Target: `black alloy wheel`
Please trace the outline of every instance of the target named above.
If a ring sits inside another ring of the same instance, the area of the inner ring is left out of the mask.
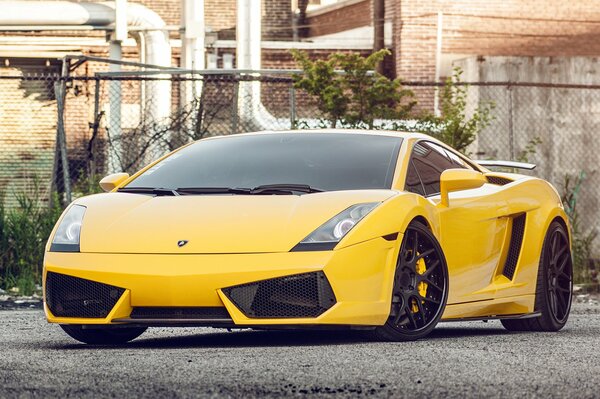
[[[405,232],[398,259],[394,280],[390,315],[385,325],[375,330],[376,336],[385,340],[402,341],[419,339],[427,335],[433,330],[440,319],[445,308],[448,292],[448,275],[447,266],[443,252],[437,240],[427,227],[417,222],[412,222]]]
[[[573,265],[569,237],[565,226],[557,221],[553,221],[548,229],[543,244],[538,272],[536,293],[535,310],[540,313],[540,317],[518,320],[502,320],[503,327],[511,331],[559,331],[566,323],[571,309],[573,286]]]

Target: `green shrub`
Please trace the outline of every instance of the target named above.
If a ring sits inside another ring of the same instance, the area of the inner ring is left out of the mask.
[[[333,53],[325,60],[310,60],[306,53],[292,49],[292,55],[303,72],[294,76],[294,87],[304,91],[315,99],[318,107],[325,117],[318,122],[319,127],[333,127],[367,129],[378,129],[419,132],[428,134],[464,153],[469,145],[474,141],[478,133],[489,125],[493,118],[492,111],[495,106],[491,103],[481,103],[469,113],[467,106],[468,86],[461,82],[462,70],[455,67],[453,76],[447,78],[439,94],[441,115],[437,116],[430,114],[416,114],[414,110],[417,103],[414,99],[414,93],[402,87],[400,79],[392,80],[374,71],[386,56],[390,54],[388,50],[380,50],[365,58],[356,53]]]
[[[383,127],[374,125],[377,119],[386,120],[404,119],[408,117],[416,103],[413,99],[414,94],[409,90],[403,89],[399,79],[392,80],[374,71],[377,67],[390,52],[384,49],[365,57],[355,53],[333,53],[325,60],[312,61],[304,51],[292,50],[291,54],[302,69],[304,73],[294,75],[294,87],[303,90],[315,98],[319,109],[326,117],[321,122],[322,127],[362,128],[371,129]]]
[[[36,284],[41,283],[41,276],[45,244],[55,223],[62,211],[58,205],[59,202],[57,198],[52,202],[57,205],[50,208],[42,200],[43,194],[38,183],[35,179],[32,189],[14,194],[17,202],[17,207],[9,209],[4,207],[4,194],[0,198],[0,284],[4,289],[19,288],[19,293],[27,295],[33,293]]]
[[[597,232],[592,229],[585,229],[581,223],[577,207],[577,200],[582,184],[585,179],[585,174],[582,170],[578,176],[574,177],[567,174],[564,178],[562,200],[567,215],[571,226],[573,262],[574,281],[577,283],[587,283],[591,281],[589,261],[592,256],[592,245],[597,236]]]

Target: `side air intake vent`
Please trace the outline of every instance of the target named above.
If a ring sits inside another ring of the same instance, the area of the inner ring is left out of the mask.
[[[512,280],[515,272],[524,236],[526,213],[513,218],[512,223],[511,237],[508,252],[503,271],[503,275]]]
[[[513,182],[513,180],[503,177],[499,176],[487,175],[486,177],[489,183],[491,184],[498,185],[502,186]]]
[[[260,281],[223,289],[224,294],[249,318],[312,318],[317,317],[333,306],[337,302],[332,288],[323,272],[313,272]]]
[[[61,317],[98,318],[104,318],[108,315],[119,299],[125,290],[121,288],[88,280],[51,272],[48,272],[46,278],[46,302],[50,310],[54,316]]]

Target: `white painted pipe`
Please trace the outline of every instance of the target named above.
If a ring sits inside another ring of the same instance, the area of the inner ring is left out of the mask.
[[[94,3],[86,2],[54,1],[21,1],[5,0],[0,2],[0,26],[38,26],[55,27],[59,29],[70,30],[74,26],[91,26],[98,29],[114,30],[115,21],[115,2]],[[129,3],[127,7],[127,26],[136,28],[134,36],[141,45],[141,58],[145,63],[160,66],[171,66],[171,49],[168,36],[164,29],[166,25],[160,16],[143,5],[135,3]],[[160,123],[171,115],[171,85],[169,80],[154,82],[146,82],[144,88],[146,103],[141,105],[143,114],[143,120]],[[111,99],[111,119],[110,124],[116,133],[120,133],[121,120],[120,115],[120,93],[116,93],[118,98]],[[111,43],[110,54],[120,60],[120,49],[115,48],[119,43]]]
[[[78,3],[66,1],[2,1],[0,7],[0,26],[4,25],[15,26],[36,26],[45,25],[49,26],[88,25],[92,25],[100,27],[107,26],[114,22],[114,11],[102,4],[98,3]]]
[[[261,40],[262,18],[262,0],[237,0],[237,18],[236,33],[237,37],[236,60],[237,69],[256,70],[261,70]],[[261,99],[261,84],[258,80],[249,82],[240,82],[238,96],[238,115],[241,120],[254,129],[260,130],[281,128],[286,129],[291,128],[290,119],[280,119],[273,116],[263,105]]]

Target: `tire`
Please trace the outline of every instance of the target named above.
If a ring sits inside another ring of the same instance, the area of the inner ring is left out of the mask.
[[[547,231],[542,248],[536,286],[535,311],[541,313],[540,317],[516,320],[501,320],[502,325],[509,331],[540,331],[555,332],[563,328],[568,319],[572,302],[573,284],[573,268],[569,237],[565,227],[557,221],[553,221]]]
[[[433,330],[439,321],[445,308],[448,294],[448,274],[446,261],[442,250],[437,240],[427,227],[417,222],[412,222],[408,227],[404,235],[399,254],[394,279],[390,316],[384,325],[376,328],[373,333],[376,339],[390,341],[410,341],[425,337]]]
[[[61,325],[61,328],[72,338],[83,343],[95,345],[115,345],[124,344],[138,337],[146,331],[147,327],[129,327],[93,328],[85,328],[88,326],[80,325]]]

